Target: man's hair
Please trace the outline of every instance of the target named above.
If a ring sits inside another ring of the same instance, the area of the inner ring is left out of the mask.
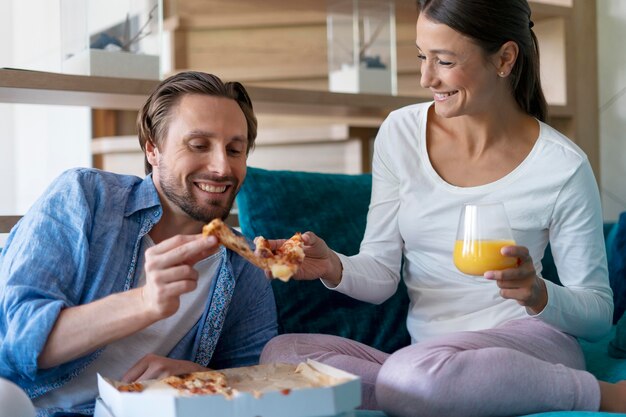
[[[246,119],[247,127],[247,154],[253,147],[257,132],[257,120],[253,110],[252,104],[247,92],[240,82],[224,82],[216,76],[208,73],[193,71],[186,71],[174,75],[162,81],[150,95],[138,115],[137,122],[138,136],[141,148],[144,152],[145,174],[152,173],[152,166],[145,155],[146,144],[149,140],[158,148],[164,141],[168,131],[172,110],[176,107],[183,96],[189,94],[196,94],[227,98],[235,100],[241,109]]]

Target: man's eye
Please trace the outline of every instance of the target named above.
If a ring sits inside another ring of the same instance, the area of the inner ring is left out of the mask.
[[[234,156],[238,156],[242,154],[243,152],[242,150],[238,149],[229,149],[228,151],[230,155]]]
[[[208,148],[206,145],[202,144],[189,144],[189,147],[194,151],[204,151],[208,149]]]

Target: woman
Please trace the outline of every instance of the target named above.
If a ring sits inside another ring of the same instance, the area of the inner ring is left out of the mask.
[[[296,279],[321,278],[327,287],[368,302],[381,303],[395,292],[402,270],[411,301],[406,322],[414,344],[390,355],[341,337],[317,335],[284,335],[269,342],[262,355],[262,362],[297,362],[310,357],[362,376],[364,408],[379,408],[391,414],[403,416],[518,415],[550,410],[626,410],[626,385],[600,382],[584,369],[584,357],[575,337],[594,339],[604,336],[611,328],[612,296],[608,282],[599,193],[588,161],[581,149],[545,123],[546,103],[540,86],[538,49],[526,0],[420,0],[416,36],[422,86],[431,90],[434,102],[413,105],[393,112],[382,125],[375,143],[372,197],[366,231],[359,254],[350,258],[333,252],[313,232],[305,234],[306,258]],[[485,272],[484,277],[472,278],[459,272],[452,262],[452,250],[460,209],[465,201],[503,201],[517,245],[503,247],[502,255],[518,258],[517,268]],[[549,240],[563,288],[541,278],[541,258]]]

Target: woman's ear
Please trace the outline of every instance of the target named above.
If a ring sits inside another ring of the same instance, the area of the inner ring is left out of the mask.
[[[511,41],[507,41],[500,47],[499,51],[494,54],[495,62],[494,61],[499,77],[507,77],[511,72],[514,66],[518,56],[519,52],[519,48],[516,42]]]
[[[147,140],[145,146],[145,152],[147,161],[154,167],[154,166],[158,166],[158,156],[159,152],[157,146],[155,146],[152,140]]]

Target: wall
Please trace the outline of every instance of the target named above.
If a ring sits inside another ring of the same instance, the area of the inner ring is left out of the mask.
[[[14,143],[11,139],[13,136],[13,106],[5,104],[0,104],[0,133],[0,168],[0,189],[2,193],[2,198],[0,198],[0,213],[12,213],[14,208],[15,196],[15,185],[12,177],[15,168]],[[0,13],[0,39],[8,39],[13,30],[12,7],[10,3],[5,0],[1,0],[0,3],[3,13]],[[13,54],[13,46],[11,42],[0,42],[0,66],[6,66],[10,63],[9,59]]]
[[[0,191],[4,197],[0,201],[0,215],[23,214],[56,176],[66,169],[75,166],[91,166],[90,142],[91,138],[90,109],[80,107],[0,104],[0,150]],[[60,67],[60,2],[44,0],[0,0],[0,40],[0,63],[4,66],[49,71],[58,71]]]
[[[626,0],[602,0],[597,2],[598,34],[599,106],[600,118],[601,188],[605,219],[612,220],[616,219],[621,212],[626,211],[626,57],[626,49],[623,44],[626,34]]]

